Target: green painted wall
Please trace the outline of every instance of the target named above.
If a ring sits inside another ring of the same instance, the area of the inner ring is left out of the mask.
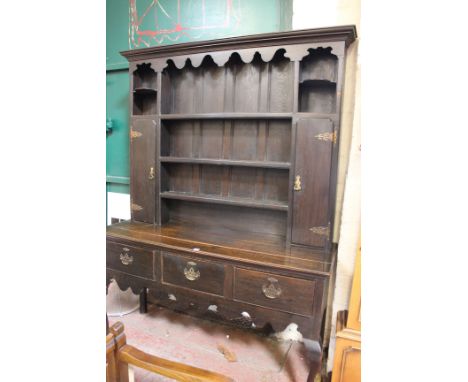
[[[106,144],[106,166],[107,182],[113,184],[128,184],[129,172],[129,132],[128,128],[129,114],[128,102],[129,86],[128,69],[121,70],[107,71],[106,80],[106,87],[107,89],[106,100],[107,120],[111,119],[112,130],[107,133]],[[118,189],[128,193],[126,188],[119,187]]]
[[[128,112],[128,95],[129,89],[128,64],[119,51],[137,48],[243,35],[271,32],[291,29],[292,17],[292,0],[161,0],[157,1],[147,0],[107,0],[106,27],[106,52],[107,88],[106,117],[113,129],[107,133],[106,161],[107,177],[107,190],[113,192],[129,193]]]

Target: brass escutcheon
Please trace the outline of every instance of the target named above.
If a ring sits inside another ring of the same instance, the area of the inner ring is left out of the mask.
[[[295,175],[294,187],[294,191],[300,191],[302,189],[301,186],[301,178],[298,174],[296,177]]]
[[[262,291],[265,296],[266,297],[270,299],[274,299],[280,296],[282,292],[282,290],[279,284],[278,280],[272,277],[268,277],[268,284],[264,284],[262,287]]]
[[[121,253],[120,255],[120,259],[123,265],[128,265],[132,263],[133,263],[133,256],[128,254],[129,253]]]
[[[153,180],[155,178],[155,174],[154,167],[150,167],[149,175],[148,178],[149,180]]]
[[[194,262],[189,261],[184,269],[184,274],[187,279],[191,281],[194,281],[200,278],[200,272],[197,268],[197,264]]]

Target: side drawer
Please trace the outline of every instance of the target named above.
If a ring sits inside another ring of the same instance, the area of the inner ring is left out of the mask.
[[[222,296],[224,293],[225,270],[223,265],[217,263],[199,260],[163,252],[162,255],[162,283],[171,284]]]
[[[107,246],[106,263],[108,268],[120,271],[126,273],[149,279],[153,279],[154,251],[144,249],[132,246],[118,244],[108,241]]]
[[[315,280],[306,280],[273,274],[244,269],[239,268],[235,268],[234,285],[234,299],[240,301],[265,307],[281,310],[287,312],[299,314],[307,316],[312,316],[314,299],[315,285]]]

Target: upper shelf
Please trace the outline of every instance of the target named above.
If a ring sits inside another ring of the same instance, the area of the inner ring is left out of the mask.
[[[264,161],[241,160],[223,159],[196,158],[183,157],[179,157],[161,156],[159,160],[163,163],[181,163],[204,164],[212,165],[229,166],[236,166],[265,168],[286,169],[290,169],[290,163],[286,162]]]
[[[133,90],[134,93],[141,94],[153,94],[157,92],[157,90],[152,88],[146,87],[138,87]]]
[[[251,113],[248,116],[243,113],[239,113],[246,116],[235,116],[231,113],[200,114],[163,114],[159,115],[155,113],[149,115],[145,115],[145,117],[151,116],[155,119],[160,118],[163,120],[195,120],[199,119],[204,120],[224,120],[228,119],[239,120],[254,120],[258,119],[285,120],[291,120],[293,116],[293,113],[288,113],[280,116],[271,116],[267,117],[263,114]],[[294,113],[297,118],[331,118],[337,115],[335,113],[327,113],[305,112]],[[133,117],[140,117],[140,115],[133,115]]]
[[[292,119],[292,113],[242,113],[210,113],[188,114],[161,114],[161,119],[166,120],[175,120],[198,119]]]
[[[222,204],[245,207],[257,208],[275,210],[284,211],[288,211],[288,203],[286,202],[270,200],[260,200],[236,197],[224,197],[212,195],[208,195],[191,193],[170,191],[160,193],[161,198],[166,199],[173,199],[187,201],[207,203],[218,204]]]

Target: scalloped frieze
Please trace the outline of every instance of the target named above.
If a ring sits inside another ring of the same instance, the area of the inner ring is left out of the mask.
[[[301,59],[309,54],[308,49],[310,49],[306,46],[292,46],[287,49],[286,48],[285,57],[289,58],[292,61],[300,61]]]
[[[276,53],[281,50],[285,50],[285,48],[279,47],[278,48],[272,49],[264,49],[261,54],[262,59],[264,62],[268,62],[271,61]]]
[[[331,54],[338,56],[343,56],[344,52],[344,48],[335,43],[330,43],[328,44],[307,44],[290,46],[286,51],[285,56],[289,58],[292,61],[300,61],[309,54],[309,49],[331,49]]]
[[[156,72],[160,72],[168,65],[167,60],[168,59],[152,59],[150,60],[146,60],[135,62],[130,62],[129,65],[129,72],[132,73],[136,71],[141,64],[150,64],[151,69],[155,71]]]
[[[130,287],[134,294],[140,294],[141,289],[149,287],[149,282],[145,282],[145,280],[129,275],[123,273],[113,272],[108,270],[106,277],[107,281],[107,288],[112,280],[115,280],[120,290],[125,291]]]
[[[184,68],[189,60],[191,64],[194,68],[198,68],[207,56],[211,57],[218,67],[224,66],[229,60],[234,53],[238,54],[243,62],[247,64],[252,62],[258,52],[263,62],[270,62],[278,51],[284,50],[284,56],[288,58],[292,61],[300,61],[309,54],[309,49],[326,48],[331,48],[334,55],[341,56],[344,54],[344,45],[341,43],[330,42],[325,44],[321,43],[299,44],[287,46],[262,47],[236,50],[222,51],[218,51],[207,53],[203,53],[188,55],[175,56],[151,61],[154,65],[155,70],[160,71],[166,67],[171,60],[178,69]]]
[[[153,59],[155,60],[151,60],[152,66],[156,72],[160,72],[165,68],[166,68],[168,64],[166,59]]]
[[[202,55],[194,55],[189,58],[191,62],[193,67],[199,67],[206,56]]]
[[[187,60],[189,57],[190,56],[178,56],[168,59],[168,61],[171,60],[178,69],[182,69],[186,64]],[[193,63],[192,64],[193,66]]]
[[[197,54],[171,57],[167,59],[167,62],[172,61],[177,68],[180,69],[184,68],[188,60],[190,60],[191,64],[194,68],[198,68],[206,57],[210,56],[217,65],[219,67],[224,66],[229,60],[234,53],[238,53],[243,63],[251,63],[256,53],[258,52],[264,62],[270,62],[277,51],[285,48],[268,47],[266,48],[257,48],[216,52]]]
[[[258,49],[248,49],[244,50],[240,50],[238,53],[244,63],[251,63],[254,57],[256,52],[259,51],[259,53],[263,61],[265,61],[262,54],[264,50]],[[272,50],[275,50],[273,49],[269,48]]]
[[[224,66],[229,60],[232,53],[233,52],[230,51],[226,52],[213,52],[211,55],[212,58],[215,63],[220,67]]]
[[[319,44],[326,44],[329,42],[340,44],[345,47],[352,43],[357,37],[356,27],[353,25],[341,26],[290,31],[286,32],[259,34],[261,35],[243,36],[222,39],[208,40],[164,46],[156,46],[139,49],[128,50],[120,53],[130,61],[140,61],[157,58],[167,58],[176,56],[194,54],[235,49],[239,50],[252,48],[257,46],[266,48],[271,47],[283,46],[284,47],[293,45],[314,43]]]

